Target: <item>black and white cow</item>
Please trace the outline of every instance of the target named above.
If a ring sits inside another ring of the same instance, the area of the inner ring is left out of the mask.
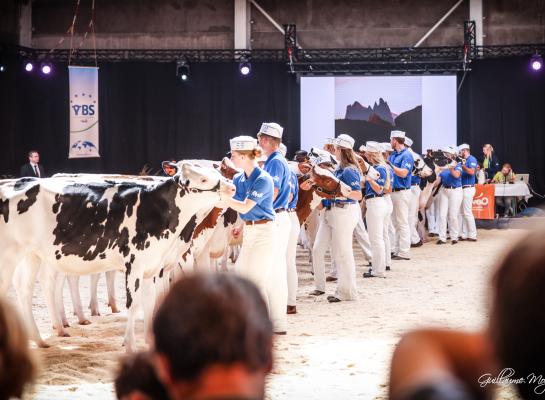
[[[24,178],[16,180],[0,181],[0,242],[3,248],[0,254],[0,292],[5,293],[10,282],[15,268],[26,256],[32,255],[51,267],[65,273],[78,275],[98,273],[115,269],[125,272],[127,306],[130,312],[139,297],[144,278],[151,278],[160,271],[167,256],[175,249],[178,254],[189,247],[197,222],[197,214],[205,209],[211,210],[220,198],[220,193],[233,192],[235,187],[222,177],[217,171],[180,162],[175,177],[160,181],[154,180],[137,182],[86,177],[82,178]],[[124,341],[128,351],[134,350],[134,318],[128,318]],[[53,323],[60,324],[58,316]]]

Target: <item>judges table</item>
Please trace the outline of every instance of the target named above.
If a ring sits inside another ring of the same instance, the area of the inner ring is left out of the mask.
[[[525,201],[532,197],[527,184],[523,182],[516,182],[512,184],[497,184],[475,185],[475,195],[473,199],[472,209],[475,219],[494,219],[495,215],[494,207],[495,205],[494,197],[524,197]]]

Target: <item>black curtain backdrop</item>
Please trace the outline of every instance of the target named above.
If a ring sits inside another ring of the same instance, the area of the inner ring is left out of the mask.
[[[467,74],[458,96],[458,142],[471,144],[473,154],[482,162],[482,146],[487,143],[492,144],[502,164],[506,162],[511,164],[515,173],[529,173],[531,186],[542,195],[545,191],[545,71],[535,72],[530,69],[530,57],[483,60],[472,63],[472,70]]]
[[[21,65],[14,62],[9,64],[6,72],[0,74],[0,115],[1,125],[0,174],[18,174],[20,166],[26,162],[28,149],[38,149],[47,175],[60,172],[136,173],[147,163],[155,169],[160,168],[161,161],[171,158],[180,159],[221,159],[229,149],[229,138],[244,134],[255,136],[262,121],[276,121],[284,127],[284,142],[288,147],[289,155],[300,147],[300,125],[299,86],[294,76],[287,74],[285,64],[254,63],[251,76],[241,77],[236,63],[192,63],[189,81],[183,83],[176,80],[174,63],[107,63],[99,65],[99,106],[100,158],[88,159],[68,159],[69,133],[69,118],[68,105],[69,87],[67,65],[55,64],[53,76],[46,78],[42,77],[35,71],[31,74],[24,72]]]

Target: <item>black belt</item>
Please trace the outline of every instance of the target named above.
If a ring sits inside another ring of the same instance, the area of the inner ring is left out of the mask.
[[[409,190],[409,188],[395,188],[391,191],[393,192],[397,192],[400,191]]]
[[[382,197],[385,195],[383,194],[369,194],[371,195],[367,195],[366,194],[365,199],[369,199],[373,198]]]
[[[463,185],[462,188],[465,188],[474,187],[474,185]]]
[[[272,220],[267,219],[263,219],[261,220],[249,221],[245,221],[245,224],[248,225],[255,225],[264,224],[270,222],[272,222]]]
[[[455,189],[460,187],[448,186],[444,186],[446,185],[442,186],[447,189]]]
[[[279,209],[275,209],[275,213],[279,213],[287,211],[287,209],[285,208],[277,208]]]
[[[418,186],[421,184],[418,183],[414,183],[410,186]]]

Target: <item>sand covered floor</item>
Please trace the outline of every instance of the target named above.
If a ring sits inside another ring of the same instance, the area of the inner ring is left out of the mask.
[[[289,328],[287,336],[276,337],[275,352],[276,365],[268,383],[267,397],[271,399],[381,399],[387,397],[387,378],[390,358],[395,344],[402,333],[409,329],[427,326],[443,326],[470,330],[482,328],[487,316],[488,279],[499,255],[525,231],[519,230],[479,230],[479,242],[438,246],[432,241],[419,248],[413,249],[411,261],[394,261],[386,279],[362,279],[362,273],[366,271],[361,250],[355,245],[359,295],[358,301],[329,304],[325,297],[335,291],[335,283],[328,283],[327,294],[317,298],[307,294],[314,289],[307,251],[298,250],[299,289],[298,294],[297,314],[288,316]],[[100,317],[90,317],[92,325],[80,326],[70,312],[70,338],[58,338],[52,331],[40,285],[35,290],[34,314],[41,332],[51,347],[36,350],[42,362],[42,373],[30,396],[37,399],[72,399],[76,398],[111,399],[115,398],[111,381],[119,357],[125,353],[122,344],[126,313],[112,314],[106,303],[105,281],[102,276],[99,285]],[[89,277],[82,277],[80,283],[83,305],[89,303]],[[122,275],[118,274],[116,282],[118,302],[122,310],[125,301]],[[139,348],[146,348],[143,338],[143,323],[140,318],[136,327]],[[71,310],[71,302],[65,286],[65,302],[67,310]],[[508,391],[498,398],[512,398]]]

